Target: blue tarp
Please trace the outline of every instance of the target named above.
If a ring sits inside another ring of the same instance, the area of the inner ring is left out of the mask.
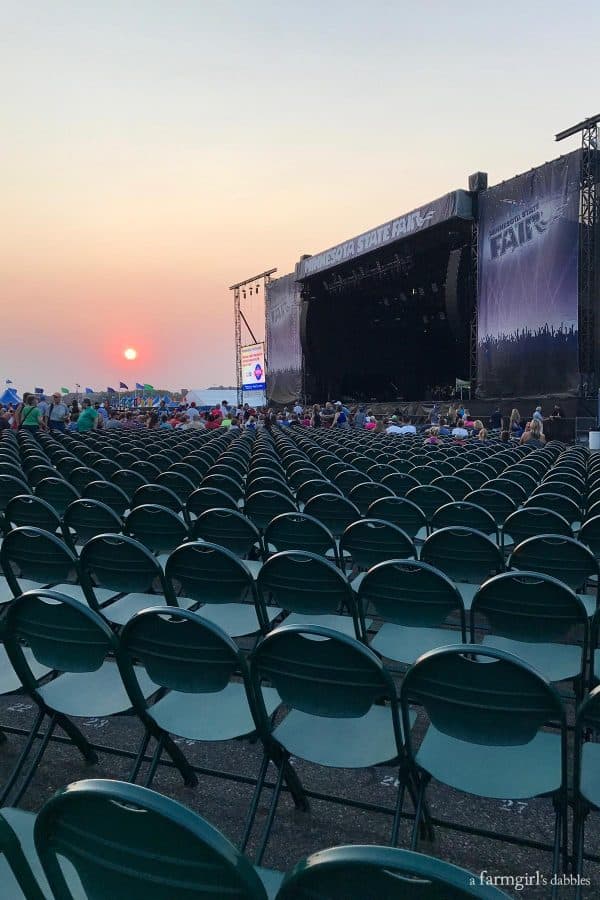
[[[7,388],[0,397],[0,401],[3,405],[7,405],[11,404],[15,405],[21,402],[21,399],[14,388]]]

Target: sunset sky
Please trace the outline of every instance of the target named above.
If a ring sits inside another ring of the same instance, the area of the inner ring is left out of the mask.
[[[600,7],[596,1],[494,2],[307,0],[303,4],[268,0],[174,0],[72,0],[4,0],[0,5],[2,98],[0,288],[4,316],[0,384],[10,377],[20,389],[113,385],[138,381],[175,389],[234,382],[231,283],[271,267],[288,273],[302,253],[319,251],[465,184],[469,173],[482,168],[496,182],[576,147],[577,138],[556,146],[554,133],[600,110],[599,80],[586,70],[582,40],[597,41]],[[122,358],[127,346],[139,350],[135,363]],[[248,310],[256,323],[261,311],[255,302]]]

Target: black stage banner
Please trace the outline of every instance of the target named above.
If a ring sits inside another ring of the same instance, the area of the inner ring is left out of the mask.
[[[301,280],[408,236],[418,233],[439,223],[455,217],[472,218],[472,197],[465,191],[457,190],[369,231],[322,252],[302,259],[296,266],[296,279]]]
[[[266,392],[268,400],[278,403],[290,403],[302,394],[302,354],[300,338],[300,287],[292,273],[271,281],[267,286],[266,303],[267,356],[267,383]]]
[[[485,191],[480,197],[478,252],[478,388],[480,396],[540,396],[548,394],[575,394],[579,388],[578,343],[578,285],[580,153],[576,151]]]

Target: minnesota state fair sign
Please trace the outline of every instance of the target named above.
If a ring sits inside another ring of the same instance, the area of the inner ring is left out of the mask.
[[[256,344],[248,345],[241,347],[242,387],[243,391],[259,390],[264,391],[266,384],[266,376],[264,346],[262,342]]]

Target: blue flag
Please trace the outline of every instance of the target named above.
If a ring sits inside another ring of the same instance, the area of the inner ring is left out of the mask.
[[[40,387],[35,387],[34,389],[34,393],[37,394],[42,394],[44,393],[44,389]]]
[[[136,383],[135,388],[137,390],[144,390],[144,385],[139,383]]]
[[[113,394],[118,392],[113,388],[109,386],[108,388],[107,386],[107,391],[109,394]]]
[[[7,378],[5,382],[5,384],[13,384],[12,380]]]
[[[120,390],[128,390],[128,386],[124,383],[121,380],[119,387]]]
[[[86,387],[85,389],[85,393],[88,394],[93,394],[94,392],[94,390],[90,387]]]

